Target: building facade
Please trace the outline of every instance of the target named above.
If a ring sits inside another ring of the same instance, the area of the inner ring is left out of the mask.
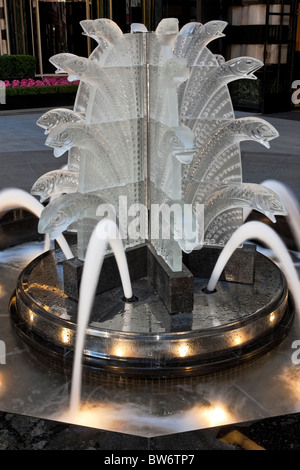
[[[297,0],[209,0],[127,0],[0,0],[0,54],[27,54],[35,56],[37,60],[37,75],[53,74],[55,70],[49,61],[50,57],[58,53],[67,52],[87,57],[95,46],[95,41],[82,35],[81,20],[105,17],[114,20],[124,32],[128,32],[132,22],[144,23],[152,32],[163,17],[178,17],[180,27],[193,20],[205,23],[210,20],[221,19],[227,21],[226,37],[212,44],[213,52],[223,55],[226,60],[239,56],[247,55],[261,59],[265,65],[259,76],[259,89],[253,89],[250,93],[260,93],[260,100],[270,93],[270,103],[274,97],[290,93],[291,83],[300,78],[299,56],[300,52],[300,21],[297,26],[299,5]],[[233,89],[234,96],[239,101],[239,90]],[[253,96],[248,99],[248,105],[253,100]],[[240,92],[250,92],[248,88]]]

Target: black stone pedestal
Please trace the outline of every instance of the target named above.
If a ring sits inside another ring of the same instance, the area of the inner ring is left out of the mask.
[[[193,307],[194,277],[184,265],[182,272],[173,272],[164,261],[162,258],[157,255],[151,247],[145,244],[131,249],[126,250],[126,254],[131,281],[148,277],[167,308],[170,314],[192,311]],[[84,262],[76,258],[63,262],[64,289],[64,293],[74,300],[78,300],[79,296],[79,291]],[[117,287],[121,286],[121,280],[114,254],[110,254],[105,257],[99,278],[96,295],[110,290]]]
[[[147,275],[170,314],[183,313],[192,311],[194,306],[194,277],[190,271],[183,265],[182,271],[178,272],[173,272],[161,257],[157,255],[152,247],[148,245],[147,256]]]
[[[131,281],[133,290],[138,302],[124,302],[122,287],[117,286],[95,296],[86,333],[83,362],[85,372],[93,377],[104,374],[130,377],[169,378],[210,374],[226,369],[243,365],[247,361],[254,360],[273,348],[285,338],[293,322],[294,312],[292,299],[289,295],[286,281],[278,267],[257,251],[255,258],[255,274],[253,283],[219,281],[215,293],[205,294],[208,279],[194,277],[188,269],[179,273],[169,273],[163,262],[159,262],[148,246],[130,251],[129,256],[137,255],[141,275],[146,269],[147,277]],[[9,307],[11,319],[17,333],[43,358],[48,358],[51,362],[68,370],[72,367],[78,320],[78,302],[64,293],[63,266],[65,259],[61,250],[50,250],[32,261],[22,272]],[[193,310],[188,309],[191,298],[193,302]],[[180,310],[184,305],[188,306],[186,312]],[[193,281],[194,291],[190,292],[190,286]],[[66,265],[74,267],[74,260]],[[82,269],[75,266],[77,273]],[[179,314],[170,315],[176,310]],[[104,263],[109,268],[110,262]]]
[[[236,249],[227,263],[219,279],[229,282],[236,282],[244,284],[253,284],[254,280],[256,252],[256,245],[246,244],[243,247]],[[189,254],[183,253],[183,262],[195,277],[209,279],[217,261],[221,253],[221,248],[213,247],[205,247],[200,250],[196,250]]]
[[[126,250],[126,254],[130,276],[132,281],[148,277],[170,314],[192,312],[194,305],[194,277],[208,279],[221,252],[220,248],[205,247],[200,250],[196,250],[189,254],[183,254],[183,269],[179,272],[173,272],[161,257],[157,255],[150,245],[146,244]],[[247,245],[236,250],[227,264],[221,276],[221,280],[249,284],[253,284],[254,274],[256,249],[254,245]],[[73,299],[78,300],[80,284],[84,262],[76,258],[63,262],[64,287],[64,293]],[[122,285],[114,254],[110,254],[105,257],[98,283],[96,294],[102,293]]]
[[[65,260],[63,263],[64,293],[72,299],[77,300],[79,299],[79,292],[84,262],[75,257],[69,260]],[[96,291],[96,295],[100,294],[117,287],[121,286],[121,280],[116,260],[114,254],[105,255]],[[135,248],[126,250],[126,255],[131,281],[133,281],[147,276],[147,245],[142,245]]]

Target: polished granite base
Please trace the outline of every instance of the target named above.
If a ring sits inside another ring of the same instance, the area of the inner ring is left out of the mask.
[[[27,451],[21,458],[33,459],[29,450],[40,451],[77,450],[76,457],[80,456],[78,451],[97,451],[102,463],[111,461],[113,456],[117,459],[123,456],[127,459],[134,456],[138,458],[138,466],[146,465],[155,458],[161,459],[161,455],[169,457],[168,463],[175,462],[177,457],[179,463],[195,467],[201,465],[203,461],[202,451],[211,450],[252,450],[287,451],[300,451],[299,434],[299,417],[298,413],[255,421],[215,427],[156,437],[141,437],[82,426],[60,423],[55,421],[16,414],[0,412],[0,450],[21,451]],[[215,455],[218,459],[218,454],[210,454],[210,458]],[[232,458],[231,454],[227,454],[228,459]],[[130,460],[125,460],[125,464],[129,464]],[[253,458],[257,458],[257,454],[253,454]],[[248,452],[247,459],[251,457]],[[57,457],[55,452],[52,457]],[[19,458],[19,454],[14,455]],[[266,453],[265,458],[269,458]]]
[[[29,442],[18,438],[21,447],[35,448],[35,444],[45,448],[75,448],[75,443],[66,444],[64,433],[74,432],[88,445],[90,435],[99,435],[98,442],[107,449],[120,449],[139,448],[141,438],[146,438],[146,446],[152,448],[149,439],[160,449],[218,448],[220,443],[215,441],[218,426],[234,426],[238,422],[240,430],[254,420],[263,423],[268,419],[268,429],[275,428],[282,440],[281,423],[288,425],[292,421],[287,417],[300,411],[299,389],[300,379],[299,354],[295,346],[300,338],[300,324],[298,314],[283,341],[255,359],[222,371],[200,376],[164,379],[130,378],[123,376],[101,374],[85,377],[82,386],[81,402],[82,412],[72,420],[68,415],[71,382],[70,369],[50,361],[48,357],[37,354],[16,333],[11,322],[8,306],[19,276],[28,265],[39,257],[43,250],[43,243],[33,242],[0,252],[0,313],[1,327],[0,338],[6,344],[6,364],[0,364],[0,399],[2,416],[8,413],[21,433],[28,422],[35,437]],[[50,438],[38,443],[38,433],[43,428],[47,431],[50,427]],[[290,253],[298,270],[300,256],[297,252]],[[272,253],[268,250],[258,248],[265,256],[272,258]],[[7,426],[10,422],[5,421],[2,435],[8,433]],[[202,431],[212,438],[202,442]],[[5,443],[9,444],[10,434],[8,434]],[[51,433],[55,429],[58,433],[57,437]],[[74,424],[85,428],[72,428]],[[281,416],[282,420],[272,419]],[[268,440],[266,447],[271,446]]]
[[[294,317],[293,302],[289,295],[284,277],[276,265],[258,252],[255,261],[255,281],[250,284],[220,281],[214,293],[206,293],[207,279],[194,278],[194,310],[171,315],[148,278],[137,279],[131,282],[136,302],[125,302],[120,287],[108,290],[96,296],[86,336],[83,360],[85,372],[98,375],[106,372],[112,375],[129,377],[168,378],[188,377],[210,374],[231,367],[241,366],[244,362],[261,356],[280,343],[287,335]],[[33,350],[52,362],[71,368],[75,344],[78,302],[65,294],[62,267],[65,258],[60,250],[53,250],[34,259],[21,273],[10,306],[11,319],[16,332]]]

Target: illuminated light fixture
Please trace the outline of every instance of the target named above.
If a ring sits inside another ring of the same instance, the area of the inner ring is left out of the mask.
[[[275,320],[275,316],[274,312],[272,312],[269,317],[270,322],[273,322]]]
[[[61,334],[61,338],[63,343],[66,344],[70,343],[70,331],[68,329],[64,328],[63,327]]]
[[[123,357],[124,355],[124,347],[123,349],[120,345],[119,347],[117,347],[115,351],[115,355],[119,357]]]
[[[31,311],[30,310],[29,316],[29,320],[31,324],[33,323],[35,318],[35,314]]]
[[[183,345],[179,346],[178,351],[178,355],[181,357],[186,357],[188,354],[189,350],[189,346],[186,344],[181,344]]]
[[[4,297],[5,293],[5,291],[4,287],[0,284],[0,298]]]
[[[233,341],[234,345],[237,346],[242,344],[242,340],[241,336],[236,336]]]

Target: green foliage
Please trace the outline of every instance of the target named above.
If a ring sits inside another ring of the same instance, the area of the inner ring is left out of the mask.
[[[246,80],[238,80],[230,83],[228,87],[230,92],[233,104],[238,104],[261,105],[262,101],[262,83],[260,79],[254,80],[250,80],[244,79]]]
[[[9,80],[27,78],[34,78],[36,69],[36,58],[32,56],[28,55],[2,55],[0,58],[0,80]]]
[[[24,87],[6,88],[6,96],[14,96],[35,95],[42,95],[62,93],[76,93],[79,85],[54,85],[52,86],[42,86]]]

